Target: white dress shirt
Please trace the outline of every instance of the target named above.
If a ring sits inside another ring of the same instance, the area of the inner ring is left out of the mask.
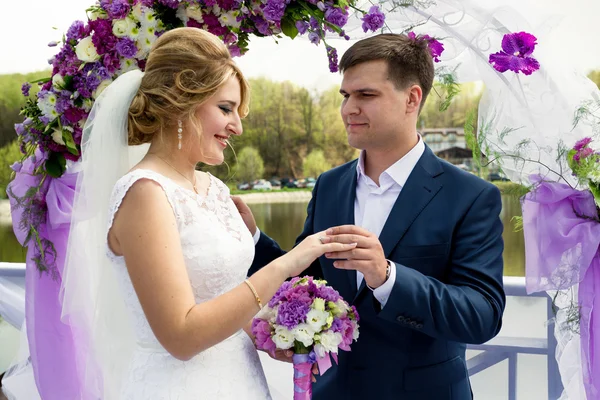
[[[379,178],[379,186],[364,173],[364,150],[360,154],[357,166],[357,182],[354,209],[355,224],[379,236],[398,197],[409,176],[424,152],[425,146],[421,137],[419,135],[419,141],[408,153],[383,172]],[[387,302],[394,285],[396,274],[396,269],[391,261],[387,261],[390,263],[391,271],[389,279],[382,285],[373,291],[374,297],[380,302],[382,309]],[[360,288],[364,277],[362,273],[357,270],[357,288]],[[260,231],[257,227],[254,237],[254,244],[258,243],[260,236]]]
[[[390,213],[401,191],[413,169],[424,152],[425,148],[423,141],[419,135],[419,141],[408,153],[379,175],[379,186],[369,177],[364,173],[364,151],[361,152],[357,166],[357,182],[354,209],[355,224],[365,229],[379,237]],[[388,260],[391,268],[390,276],[385,283],[373,291],[373,295],[380,302],[382,309],[387,302],[393,288],[396,276],[396,269],[392,262]],[[361,286],[364,277],[362,273],[357,270],[357,289]]]

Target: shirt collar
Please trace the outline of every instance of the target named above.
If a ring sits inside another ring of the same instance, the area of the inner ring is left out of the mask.
[[[379,180],[381,184],[385,176],[390,177],[392,181],[402,187],[405,185],[408,178],[412,171],[423,154],[425,150],[425,146],[421,135],[420,134],[418,143],[406,154],[400,159],[393,164],[381,174]],[[357,179],[365,178],[369,181],[372,181],[364,172],[364,164],[365,150],[362,150],[359,156],[359,159],[357,165]]]

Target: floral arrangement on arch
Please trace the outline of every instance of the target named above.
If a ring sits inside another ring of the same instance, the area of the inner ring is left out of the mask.
[[[8,193],[14,207],[20,210],[20,220],[15,222],[15,228],[25,232],[24,246],[33,241],[36,248],[32,257],[39,271],[55,272],[56,249],[48,236],[44,234],[48,216],[46,198],[51,180],[63,176],[68,162],[76,162],[80,157],[82,130],[96,98],[118,76],[133,69],[144,69],[147,56],[154,42],[164,31],[183,26],[205,29],[222,39],[233,56],[240,56],[247,52],[250,36],[288,36],[307,35],[309,40],[316,45],[324,41],[331,71],[337,71],[337,50],[326,43],[327,31],[348,39],[344,29],[351,12],[362,13],[362,27],[364,31],[376,31],[384,25],[385,17],[378,6],[374,6],[366,13],[354,7],[354,0],[102,0],[87,10],[88,22],[75,21],[62,39],[60,50],[49,62],[52,66],[51,77],[22,85],[22,93],[27,98],[22,113],[26,119],[15,126],[24,160],[12,167],[26,189],[18,193],[9,185]],[[42,87],[35,97],[28,95],[33,83]],[[49,47],[58,46],[59,42],[50,42]]]

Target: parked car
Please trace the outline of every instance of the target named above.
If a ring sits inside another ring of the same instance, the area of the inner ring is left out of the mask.
[[[272,186],[270,182],[264,179],[260,179],[254,183],[253,188],[255,190],[272,190]]]
[[[272,187],[272,189],[281,189],[282,184],[280,180],[275,178],[274,178],[269,181],[271,183]]]
[[[314,187],[316,183],[316,179],[311,177],[307,178],[306,179],[306,187],[309,188],[314,188]]]
[[[250,183],[246,182],[242,182],[238,184],[237,187],[238,190],[250,190],[252,187]]]
[[[297,182],[295,179],[291,178],[282,178],[281,181],[281,186],[287,188],[295,188],[299,186],[297,186]]]

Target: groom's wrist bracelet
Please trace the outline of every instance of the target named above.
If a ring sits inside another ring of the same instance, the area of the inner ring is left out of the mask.
[[[247,279],[244,281],[246,284],[250,289],[255,297],[255,299],[260,309],[264,308],[263,307],[262,303],[258,294],[251,282]]]

